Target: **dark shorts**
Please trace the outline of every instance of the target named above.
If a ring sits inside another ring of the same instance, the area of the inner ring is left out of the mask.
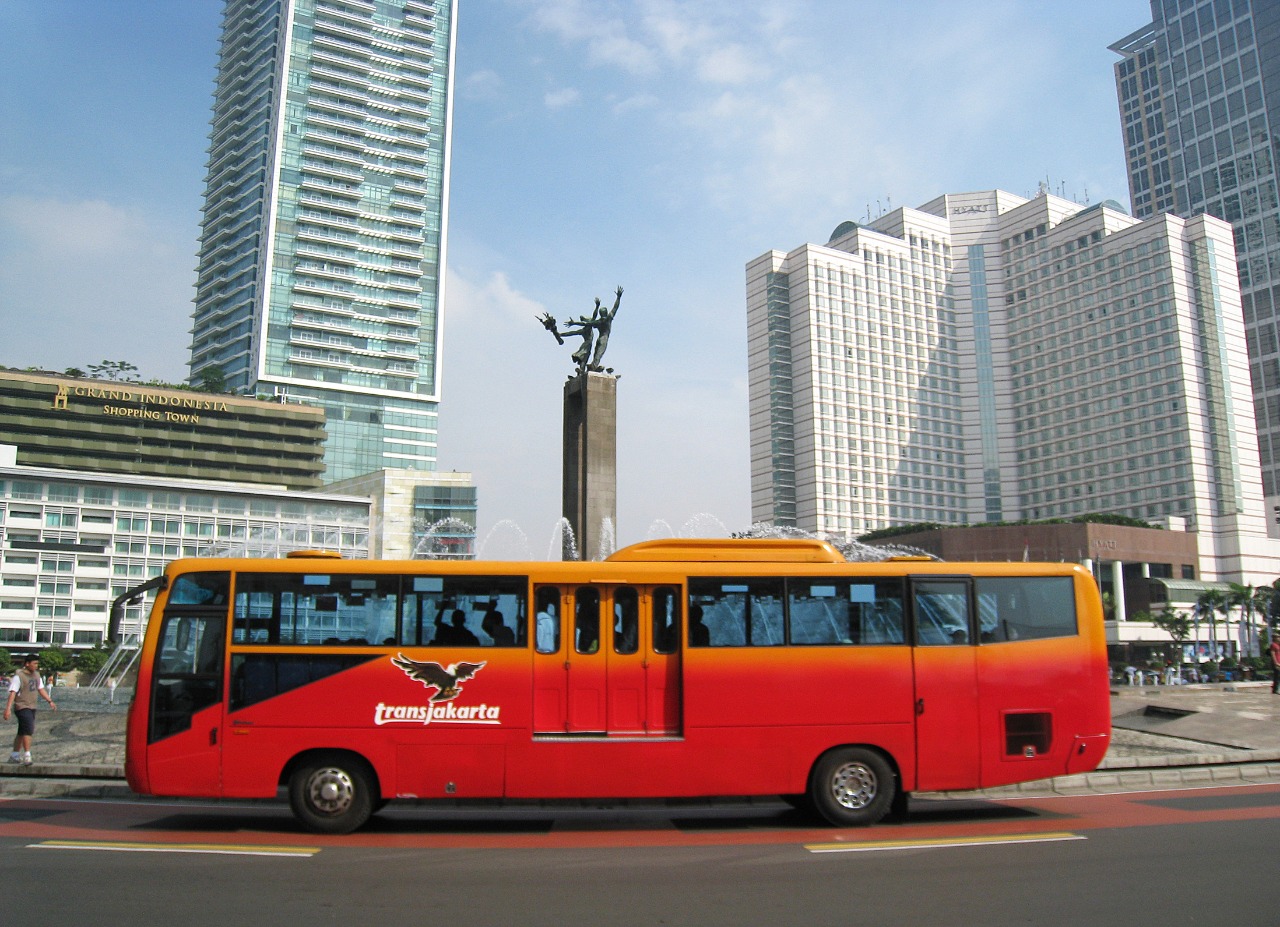
[[[17,718],[18,728],[18,734],[24,736],[31,736],[35,734],[36,720],[36,709],[17,709],[15,712]]]

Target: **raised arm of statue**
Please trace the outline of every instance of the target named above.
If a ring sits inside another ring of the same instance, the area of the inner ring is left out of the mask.
[[[562,335],[557,329],[557,324],[555,320],[549,312],[540,317],[535,317],[541,322],[542,326],[554,336],[558,344],[563,345],[564,341]]]

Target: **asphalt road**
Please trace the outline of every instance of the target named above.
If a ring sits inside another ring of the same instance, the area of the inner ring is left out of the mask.
[[[36,897],[49,917],[97,925],[171,923],[186,925],[352,923],[419,925],[443,920],[462,925],[855,925],[1087,925],[1280,923],[1275,847],[1280,820],[1280,784],[1226,788],[1010,800],[915,801],[907,822],[860,830],[825,829],[778,803],[672,807],[386,810],[358,834],[336,838],[301,833],[283,806],[187,803],[0,800],[0,867],[12,898]]]

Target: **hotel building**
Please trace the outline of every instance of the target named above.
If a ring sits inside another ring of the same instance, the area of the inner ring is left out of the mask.
[[[1200,580],[1271,581],[1278,562],[1266,532],[1250,383],[1230,225],[1204,215],[1188,221],[1167,214],[1140,223],[1110,201],[1089,208],[1046,194],[1027,200],[999,190],[942,196],[916,209],[900,208],[867,225],[842,223],[825,244],[765,253],[746,267],[753,520],[843,536],[916,523],[966,525],[1111,512],[1193,531],[1198,538]]]

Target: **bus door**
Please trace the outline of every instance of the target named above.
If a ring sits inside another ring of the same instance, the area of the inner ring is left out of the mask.
[[[150,684],[147,765],[150,789],[155,793],[212,796],[220,795],[223,712],[223,677],[226,641],[228,573],[195,573],[179,577],[169,595],[158,640]]]
[[[534,681],[534,733],[637,735],[678,733],[679,724],[678,588],[586,584],[578,586],[538,586],[534,593],[537,612]]]
[[[971,603],[971,580],[957,577],[915,577],[910,582],[914,635],[913,659],[914,663],[916,734],[916,790],[927,791],[972,787],[979,779],[980,754],[976,654]]]

